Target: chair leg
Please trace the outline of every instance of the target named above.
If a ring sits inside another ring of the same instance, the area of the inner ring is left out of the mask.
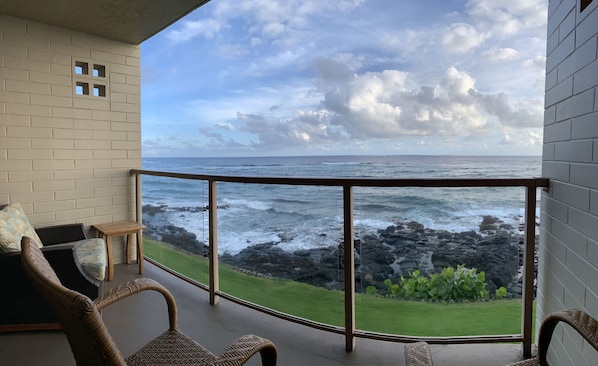
[[[111,236],[107,235],[105,236],[104,236],[106,244],[107,254],[107,260],[108,264],[107,277],[108,281],[112,281],[114,277],[114,267],[112,249],[112,240]]]
[[[125,254],[126,264],[130,264],[132,260],[131,258],[132,254],[131,245],[132,247],[132,235],[134,234],[127,234],[126,237],[126,244],[125,249],[126,253]]]

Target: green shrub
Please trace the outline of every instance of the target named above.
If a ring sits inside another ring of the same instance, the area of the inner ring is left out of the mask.
[[[501,286],[501,287],[496,289],[495,294],[495,299],[503,299],[505,298],[507,294],[507,290],[506,288]]]
[[[478,273],[476,268],[468,268],[463,265],[458,265],[456,269],[451,267],[446,267],[439,273],[432,274],[428,276],[422,276],[419,270],[412,271],[407,278],[401,276],[399,284],[393,284],[390,279],[385,280],[386,292],[386,297],[414,300],[443,301],[486,300],[490,298],[490,295],[486,288],[485,274],[483,271]],[[495,298],[504,298],[507,290],[503,287],[496,290]],[[375,288],[367,288],[365,294],[376,294]]]
[[[366,287],[366,295],[375,296],[377,293],[377,288],[375,286],[371,285]]]

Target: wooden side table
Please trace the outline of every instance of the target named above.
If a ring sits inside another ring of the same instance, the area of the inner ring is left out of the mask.
[[[139,273],[143,274],[143,257],[141,231],[147,227],[134,221],[120,221],[116,222],[91,225],[98,231],[98,237],[104,239],[106,243],[108,267],[107,278],[110,282],[114,276],[114,267],[112,251],[112,236],[125,235],[127,236],[126,247],[126,262],[128,265],[131,261],[131,248],[133,235],[136,235],[137,255],[137,259],[139,267]]]

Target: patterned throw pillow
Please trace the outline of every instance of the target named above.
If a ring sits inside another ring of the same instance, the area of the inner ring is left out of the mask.
[[[5,207],[0,211],[0,253],[21,252],[21,240],[23,236],[27,236],[30,238],[41,248],[42,244],[40,239],[30,223],[19,202]]]

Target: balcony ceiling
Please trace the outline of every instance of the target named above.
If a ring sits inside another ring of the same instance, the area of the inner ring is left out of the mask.
[[[165,28],[198,7],[208,2],[210,0],[0,0],[0,13],[61,27],[131,44],[139,44]]]

